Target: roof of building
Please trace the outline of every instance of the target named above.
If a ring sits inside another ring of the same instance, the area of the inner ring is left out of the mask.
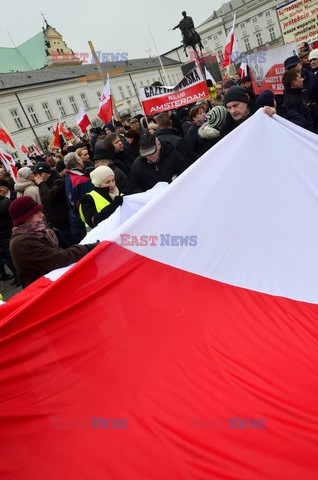
[[[44,33],[40,32],[22,44],[16,47],[0,47],[0,73],[18,72],[22,72],[41,69],[48,64],[48,59],[46,54],[45,45]]]
[[[5,73],[0,74],[0,91],[50,82],[60,81],[75,78],[83,77],[89,75],[98,75],[98,70],[95,63],[86,63],[88,64],[47,67],[40,70],[23,72]],[[125,61],[109,62],[101,63],[103,73],[110,72],[115,75],[117,69],[119,74],[132,73],[137,71],[156,68],[161,69],[159,59],[156,57],[135,59]],[[180,62],[163,56],[161,58],[164,67],[180,65]]]
[[[200,26],[205,24],[211,21],[216,18],[225,16],[227,14],[233,11],[249,2],[249,0],[243,1],[245,0],[231,0],[221,5],[221,6],[218,10],[214,11],[212,15],[208,17],[205,21],[200,24]]]

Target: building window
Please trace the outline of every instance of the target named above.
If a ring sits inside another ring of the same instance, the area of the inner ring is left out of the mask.
[[[11,109],[10,112],[14,120],[16,125],[19,130],[24,128],[24,127],[20,118],[19,117],[17,109]]]
[[[81,93],[80,95],[85,108],[88,109],[89,107],[89,105],[87,100],[86,95],[85,93]]]
[[[99,100],[101,99],[101,92],[99,91],[97,92],[96,93]]]
[[[118,88],[119,88],[119,91],[122,99],[125,99],[125,95],[124,94],[123,89],[120,85]]]
[[[16,151],[10,154],[12,156],[13,160],[18,160],[19,158],[18,152]]]
[[[271,41],[274,41],[276,38],[274,30],[274,27],[270,27],[269,30],[270,37]]]
[[[70,96],[69,99],[74,112],[74,113],[78,113],[78,109],[74,96]]]
[[[257,33],[256,35],[256,39],[259,47],[263,45],[263,42],[261,37],[261,33]]]
[[[219,62],[223,62],[224,61],[224,57],[222,49],[219,49],[217,52],[219,58]]]
[[[251,50],[251,47],[249,42],[249,38],[245,38],[244,41],[245,50],[247,51]]]
[[[245,28],[245,23],[244,22],[240,24],[240,28],[243,28],[241,29]]]
[[[149,84],[150,86],[150,80],[148,79],[146,81],[148,86]]]
[[[253,17],[252,20],[253,23],[256,23],[258,21],[257,17]]]
[[[49,108],[48,103],[44,102],[46,103],[42,103],[42,106],[44,111],[46,115],[48,120],[53,120],[53,117]]]
[[[271,11],[266,11],[265,14],[266,17],[269,17],[271,15]]]
[[[206,39],[203,40],[203,45],[207,45],[208,44],[208,40]]]
[[[218,35],[214,35],[213,38],[213,40],[218,40]]]
[[[127,87],[128,95],[129,99],[130,98],[133,96],[131,90],[130,85],[125,86]]]
[[[39,121],[35,112],[33,106],[27,106],[27,109],[30,115],[32,120],[35,125],[39,124]]]
[[[57,99],[59,100],[56,100],[57,105],[59,109],[61,116],[64,117],[67,115],[65,110],[61,99]]]

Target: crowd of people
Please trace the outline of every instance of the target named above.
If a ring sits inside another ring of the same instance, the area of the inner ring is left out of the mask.
[[[65,266],[79,260],[97,245],[79,245],[88,231],[110,216],[122,203],[125,195],[147,191],[160,181],[171,182],[213,146],[262,107],[268,115],[278,114],[306,129],[318,134],[318,48],[310,51],[307,43],[300,47],[300,55],[287,58],[284,63],[285,71],[283,76],[284,94],[275,96],[270,89],[257,96],[253,92],[251,79],[248,75],[242,78],[238,74],[214,85],[208,80],[209,97],[192,105],[146,118],[139,114],[132,118],[127,116],[118,121],[114,120],[101,127],[92,128],[89,133],[65,143],[61,137],[61,149],[56,149],[51,145],[45,155],[31,155],[32,166],[22,165],[17,162],[18,174],[16,182],[4,168],[0,168],[0,279],[4,281],[13,279],[13,283],[25,287],[44,274],[56,268]]]

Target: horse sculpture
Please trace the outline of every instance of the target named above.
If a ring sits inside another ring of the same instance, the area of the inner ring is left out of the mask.
[[[202,44],[200,35],[196,31],[191,29],[185,28],[182,33],[183,39],[183,44],[185,55],[188,56],[187,49],[187,47],[191,47],[193,51],[195,51],[197,56],[198,54],[196,47],[197,46],[199,47],[201,55],[202,55],[203,46]]]
[[[187,47],[191,47],[198,57],[198,53],[196,47],[197,45],[200,49],[201,55],[202,55],[203,46],[202,44],[200,35],[196,31],[194,27],[194,23],[192,18],[188,16],[185,11],[182,12],[183,18],[172,30],[179,28],[181,30],[185,55],[188,56]]]

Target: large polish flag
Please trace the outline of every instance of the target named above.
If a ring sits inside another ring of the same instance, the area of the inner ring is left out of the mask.
[[[76,121],[80,128],[83,133],[85,133],[87,130],[88,125],[92,124],[91,123],[86,113],[83,108],[84,107],[81,107],[77,116],[76,117]]]
[[[318,147],[315,135],[277,116],[271,118],[259,111],[204,155],[171,184],[161,188],[131,217],[127,212],[133,203],[138,204],[140,196],[125,197],[123,204],[111,217],[89,233],[83,243],[105,238],[97,248],[63,274],[56,272],[40,279],[0,308],[0,392],[2,479],[41,479],[72,478],[160,480],[173,479],[316,480],[318,468],[318,390],[317,373],[318,351]]]
[[[235,26],[236,14],[234,14],[233,22],[232,27],[227,36],[226,39],[224,50],[224,59],[222,64],[222,68],[229,66],[232,62],[231,56],[233,51],[234,51],[237,44],[235,41]]]
[[[112,99],[110,87],[110,83],[109,76],[102,92],[99,106],[99,110],[97,114],[103,121],[104,123],[108,123],[112,118],[113,116]]]

